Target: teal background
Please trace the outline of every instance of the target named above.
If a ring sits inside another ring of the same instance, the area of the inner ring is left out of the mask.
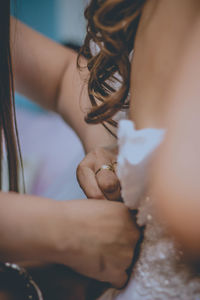
[[[56,20],[56,1],[54,0],[15,0],[12,4],[12,12],[15,16],[28,25],[40,32],[48,36],[53,39],[57,40],[56,32],[56,28],[55,24]]]

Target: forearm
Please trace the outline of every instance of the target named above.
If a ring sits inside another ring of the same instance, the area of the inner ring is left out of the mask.
[[[13,68],[15,83],[15,87],[16,91],[47,109],[54,110],[56,106],[56,99],[61,79],[64,72],[70,60],[72,51],[71,49],[67,49],[61,45],[55,42],[29,27],[24,24],[15,18],[11,18],[11,50],[13,62]]]
[[[109,133],[104,129],[102,125],[87,125],[84,120],[85,115],[91,106],[87,92],[87,76],[88,78],[87,68],[80,72],[77,66],[77,53],[49,39],[30,28],[16,19],[12,18],[11,27],[11,34],[13,62],[15,77],[15,85],[18,92],[47,109],[58,112],[64,119],[76,132],[80,138],[86,151],[87,152],[97,146],[112,144],[113,139]]]
[[[116,139],[100,124],[96,125],[89,125],[83,120],[89,110],[91,109],[91,104],[88,95],[87,88],[87,84],[88,72],[85,67],[81,72],[76,65],[77,55],[74,53],[71,57],[71,61],[67,68],[63,77],[62,82],[60,87],[59,96],[57,100],[57,110],[59,114],[61,114],[65,121],[67,121],[76,132],[79,136],[82,142],[86,152],[88,152],[98,146],[104,146],[116,143]],[[80,65],[87,65],[83,58]],[[115,131],[115,128],[112,129]]]
[[[1,261],[30,261],[53,262],[57,262],[58,253],[61,246],[61,238],[60,233],[63,226],[60,221],[61,214],[65,214],[64,210],[59,208],[58,204],[52,200],[43,198],[38,198],[31,196],[15,194],[16,193],[0,193],[0,258]],[[67,239],[68,231],[67,226],[66,227],[65,237],[69,244],[71,239]],[[67,214],[66,216],[66,225],[67,225]]]

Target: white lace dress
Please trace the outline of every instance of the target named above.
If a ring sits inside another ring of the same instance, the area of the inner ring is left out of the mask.
[[[141,248],[139,258],[133,269],[129,284],[122,290],[110,289],[99,298],[99,300],[158,300],[180,299],[183,300],[200,300],[200,275],[193,271],[182,260],[182,253],[178,250],[172,237],[169,236],[163,226],[156,221],[153,205],[153,200],[148,195],[146,190],[148,183],[150,165],[152,160],[152,156],[156,149],[163,139],[164,134],[163,130],[149,128],[140,130],[135,130],[134,125],[131,121],[125,120],[120,121],[118,136],[119,140],[118,173],[122,188],[122,194],[125,204],[132,209],[138,209],[137,219],[137,223],[141,226],[145,225],[144,238]]]

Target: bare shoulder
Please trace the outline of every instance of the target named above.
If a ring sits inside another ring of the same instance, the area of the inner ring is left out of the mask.
[[[148,126],[148,119],[151,126],[162,126],[162,120],[158,119],[160,115],[164,116],[166,109],[166,103],[160,101],[166,92],[167,85],[177,68],[185,49],[190,41],[190,38],[200,22],[200,2],[197,0],[154,0],[147,1],[143,9],[139,25],[135,42],[134,56],[132,62],[131,85],[131,112],[132,118],[142,126]]]

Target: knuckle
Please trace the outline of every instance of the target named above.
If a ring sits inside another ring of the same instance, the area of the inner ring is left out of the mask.
[[[100,148],[98,147],[96,148],[89,153],[88,156],[89,154],[92,158],[93,156],[93,160],[94,158],[95,160],[99,158],[101,155],[102,157],[102,152]]]
[[[130,248],[130,250],[135,248],[136,245],[140,237],[139,233],[135,234],[135,232],[132,232],[131,234],[131,231],[127,239],[127,242]]]
[[[113,281],[113,285],[117,288],[122,288],[126,283],[128,278],[127,274],[123,271],[119,270],[116,270],[114,273],[113,278],[114,276]]]
[[[120,215],[123,222],[124,226],[127,226],[129,224],[130,226],[130,223],[128,217],[128,212],[129,212],[127,207],[122,203],[118,203],[122,205],[119,207],[120,209]],[[132,229],[132,226],[131,227]]]
[[[126,244],[125,242],[125,246],[124,244],[121,255],[118,259],[118,261],[120,264],[121,268],[125,269],[124,270],[128,268],[131,264],[134,254],[134,247],[133,247],[128,243]]]
[[[134,233],[133,240],[135,244],[140,238],[141,236],[141,234],[138,228],[135,227],[134,230],[135,228]]]
[[[130,266],[133,259],[134,253],[134,249],[132,248],[128,251],[127,252],[125,264],[125,268],[128,268]]]
[[[93,149],[93,154],[98,157],[100,155],[104,153],[104,149],[101,147],[97,147],[94,151]]]
[[[88,198],[96,199],[99,200],[97,199],[101,200],[100,199],[102,200],[103,199],[103,195],[99,192],[95,190],[93,190],[88,193],[87,194]]]
[[[76,169],[76,176],[78,181],[82,180],[83,181],[86,175],[86,168],[87,166],[84,160],[80,162]]]
[[[141,232],[135,223],[136,222],[130,222],[129,227],[128,231],[127,229],[129,239],[132,244],[136,244],[138,240],[139,240],[141,236]]]
[[[105,193],[111,193],[117,190],[118,186],[118,181],[114,178],[105,178],[101,177],[103,178],[99,181],[99,184]]]
[[[82,160],[77,167],[76,172],[77,177],[82,171],[83,165],[84,165]]]

